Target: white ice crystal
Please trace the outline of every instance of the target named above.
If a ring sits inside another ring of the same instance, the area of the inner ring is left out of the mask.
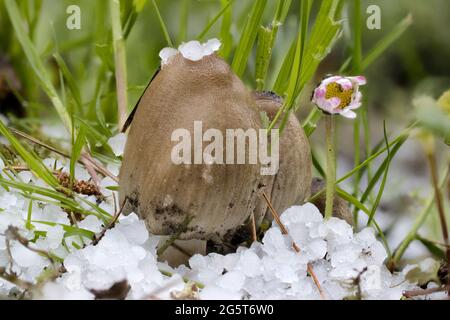
[[[125,146],[126,140],[126,134],[124,133],[120,133],[115,136],[111,137],[108,141],[108,143],[111,148],[113,152],[116,156],[120,156],[123,154]]]
[[[179,52],[185,58],[192,61],[199,61],[204,57],[210,55],[219,49],[221,45],[220,40],[213,38],[204,43],[203,44],[196,40],[190,41],[182,44],[176,49],[168,47],[162,49],[159,54],[163,65],[169,63],[170,59],[174,56]]]

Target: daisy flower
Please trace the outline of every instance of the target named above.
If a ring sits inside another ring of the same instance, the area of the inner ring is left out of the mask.
[[[352,119],[356,118],[356,113],[351,110],[359,108],[361,104],[362,95],[358,87],[366,84],[366,80],[364,76],[347,77],[339,76],[331,76],[324,79],[314,91],[312,101],[314,103],[323,111],[328,114],[339,114],[344,117]]]

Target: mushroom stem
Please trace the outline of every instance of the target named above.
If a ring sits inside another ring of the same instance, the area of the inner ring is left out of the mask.
[[[327,158],[326,184],[326,192],[325,215],[325,219],[328,219],[332,216],[335,190],[336,171],[335,140],[335,120],[332,114],[325,116],[326,134]]]

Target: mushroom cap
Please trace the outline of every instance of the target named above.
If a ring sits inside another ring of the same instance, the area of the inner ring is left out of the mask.
[[[177,232],[182,226],[188,216],[193,219],[180,235],[178,239],[202,239],[218,241],[231,236],[238,227],[245,223],[253,211],[258,219],[264,215],[265,209],[259,205],[261,200],[259,188],[266,184],[267,176],[260,176],[260,164],[174,164],[171,159],[171,152],[176,142],[171,141],[171,136],[175,129],[186,128],[194,138],[194,121],[202,121],[203,132],[210,128],[217,129],[224,133],[226,129],[242,128],[245,132],[248,128],[261,128],[259,111],[251,94],[225,61],[213,54],[196,61],[185,59],[180,53],[170,59],[151,82],[140,101],[129,132],[120,173],[120,201],[128,200],[123,213],[134,212],[144,219],[148,230],[154,234],[167,235]],[[204,149],[210,142],[203,142]]]
[[[279,149],[279,169],[277,173],[274,177],[270,188],[267,194],[270,198],[271,202],[275,209],[280,214],[293,205],[303,203],[310,196],[310,192],[312,175],[312,165],[309,141],[301,125],[295,115],[291,113],[284,129],[280,134]],[[260,110],[266,112],[268,118],[272,121],[283,104],[283,99],[271,92],[255,92],[254,95],[256,103]],[[267,209],[266,218],[272,221],[272,215]]]

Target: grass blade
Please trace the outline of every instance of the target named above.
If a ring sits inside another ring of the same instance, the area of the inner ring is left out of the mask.
[[[388,161],[386,163],[384,167],[384,172],[380,187],[374,204],[370,213],[369,218],[367,225],[370,225],[374,217],[382,196],[385,186],[386,181],[388,176],[389,169],[392,158],[388,140],[386,130],[386,126],[384,121],[383,126],[383,128],[385,143],[386,144],[387,156]]]
[[[229,0],[222,8],[208,23],[203,30],[199,34],[196,38],[200,41],[204,39],[205,36],[211,28],[220,18],[228,9],[232,4],[233,4],[234,0]]]
[[[413,22],[412,14],[410,14],[405,18],[389,33],[378,42],[366,56],[363,60],[361,64],[362,70],[365,70],[388,48],[406,31]]]
[[[233,70],[238,76],[242,77],[247,65],[247,61],[256,38],[257,32],[259,27],[261,23],[262,16],[266,5],[268,0],[256,0],[253,5],[248,19],[245,25],[238,45],[231,66]]]
[[[70,117],[67,111],[58,95],[56,90],[53,85],[51,79],[44,66],[35,47],[29,37],[22,20],[16,2],[13,0],[5,0],[4,4],[6,8],[17,38],[26,56],[44,91],[50,99],[62,121],[69,133],[72,131],[72,125]]]
[[[37,155],[32,151],[28,151],[10,131],[6,127],[0,119],[0,134],[4,136],[7,139],[27,165],[37,176],[46,182],[46,183],[54,188],[58,188],[59,184],[57,180],[50,170],[45,166]]]
[[[119,127],[122,127],[126,120],[128,115],[127,76],[126,55],[125,42],[123,36],[120,15],[120,0],[111,0],[111,18],[113,38],[113,42],[115,61],[115,66],[116,88],[117,92],[118,114],[118,123]]]
[[[171,39],[165,23],[161,15],[158,7],[155,0],[152,0],[152,3],[154,8],[159,22],[165,38],[167,43],[169,47],[174,47],[174,45]]]

